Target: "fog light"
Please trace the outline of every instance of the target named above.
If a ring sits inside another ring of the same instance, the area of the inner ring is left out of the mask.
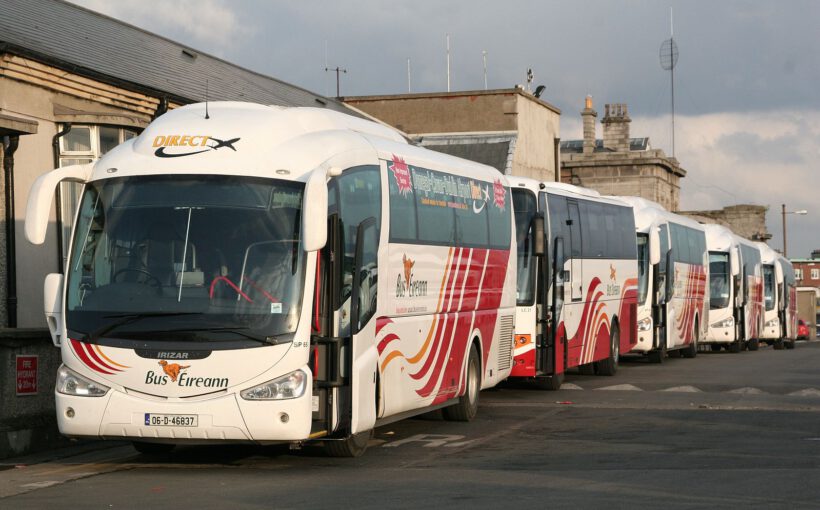
[[[68,408],[67,408],[65,413],[66,417],[71,418],[73,418],[75,415],[75,411],[73,410],[74,409],[70,407]]]
[[[289,421],[289,415],[286,413],[281,413],[280,416],[280,421],[283,423],[288,423]]]

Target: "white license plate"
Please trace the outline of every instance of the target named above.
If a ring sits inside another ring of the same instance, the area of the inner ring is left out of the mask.
[[[194,427],[198,426],[198,415],[176,414],[165,414],[145,413],[145,418],[144,422],[146,426],[159,426],[182,427]]]

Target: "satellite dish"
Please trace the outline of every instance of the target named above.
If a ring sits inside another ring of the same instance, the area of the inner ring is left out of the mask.
[[[675,66],[678,60],[679,52],[676,44],[672,38],[663,41],[661,45],[659,55],[660,53],[660,61],[662,69],[667,70],[672,70]]]

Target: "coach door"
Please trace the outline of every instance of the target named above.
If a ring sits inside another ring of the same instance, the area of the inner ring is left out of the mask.
[[[581,256],[582,250],[581,245],[582,241],[580,216],[578,203],[573,200],[567,200],[568,206],[569,219],[567,223],[570,231],[570,267],[569,284],[571,288],[571,301],[580,301],[583,297],[583,281]]]
[[[314,337],[314,353],[312,361],[317,378],[314,389],[318,402],[314,401],[314,431],[319,432],[319,423],[324,423],[327,432],[341,437],[372,428],[376,418],[376,360],[372,346],[375,335],[374,315],[377,308],[378,255],[381,212],[381,190],[379,170],[377,166],[364,166],[347,170],[340,176],[329,182],[328,210],[329,214],[328,243],[321,255],[317,272],[319,290],[315,298],[314,330],[319,331]]]

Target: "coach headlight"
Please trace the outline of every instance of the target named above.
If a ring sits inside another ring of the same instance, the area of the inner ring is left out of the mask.
[[[734,319],[733,317],[729,317],[727,318],[717,322],[713,323],[710,327],[717,328],[725,328],[734,326]]]
[[[301,397],[304,393],[307,385],[308,375],[300,369],[288,374],[254,387],[244,390],[240,394],[244,400],[274,400],[291,399]]]
[[[101,384],[84,377],[63,365],[58,370],[56,386],[57,392],[68,395],[77,396],[97,397],[104,396],[110,388]]]
[[[777,327],[779,324],[779,320],[777,317],[766,322],[765,327]]]
[[[652,329],[652,321],[651,317],[647,317],[637,322],[638,331],[641,332],[648,331]]]

